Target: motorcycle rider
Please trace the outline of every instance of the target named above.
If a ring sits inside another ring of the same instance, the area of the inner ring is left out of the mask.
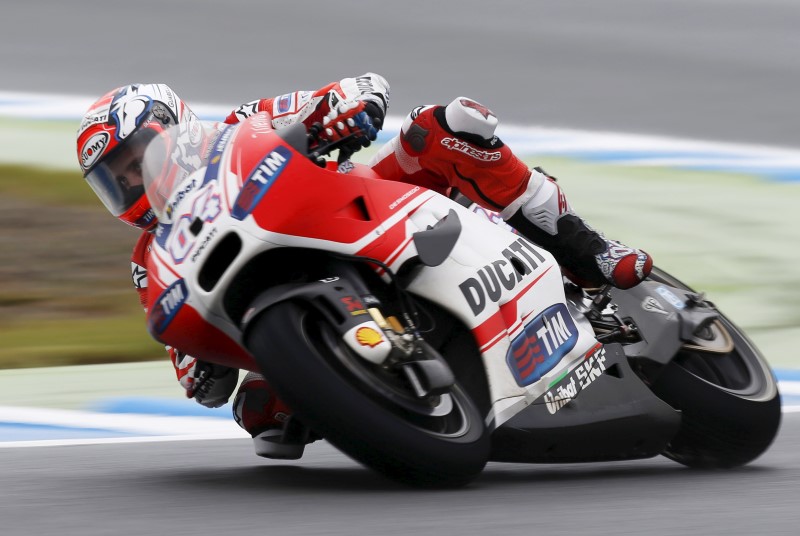
[[[538,168],[530,169],[494,134],[498,120],[488,108],[461,96],[445,106],[418,106],[406,117],[399,134],[382,147],[369,164],[385,179],[405,181],[447,194],[456,189],[478,204],[499,214],[525,236],[551,252],[574,281],[593,286],[609,283],[620,288],[634,287],[648,275],[653,261],[646,253],[603,237],[574,213],[554,179]],[[147,259],[157,222],[143,187],[141,161],[146,142],[169,125],[178,124],[191,136],[201,128],[199,119],[171,89],[163,84],[132,84],[108,92],[88,109],[77,133],[78,160],[88,183],[114,217],[143,231],[135,246],[131,261],[132,277],[143,307],[147,310]],[[221,123],[203,123],[211,132],[266,111],[275,129],[300,122],[318,131],[321,140],[335,141],[354,133],[356,140],[347,146],[353,151],[375,139],[389,104],[389,85],[381,75],[370,73],[332,83],[314,91],[300,91],[241,104]],[[260,374],[247,372],[233,401],[234,419],[253,437],[257,455],[294,460],[302,455],[307,439],[287,433],[284,425],[291,413]],[[204,362],[167,346],[178,380],[188,396],[206,407],[218,407],[226,403],[238,385],[238,370]]]

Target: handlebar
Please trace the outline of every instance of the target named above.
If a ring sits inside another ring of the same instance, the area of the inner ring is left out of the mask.
[[[359,138],[364,137],[354,133],[343,137],[333,142],[326,143],[319,137],[324,129],[320,123],[314,123],[309,129],[307,135],[309,149],[308,156],[311,161],[321,167],[325,167],[325,157],[338,150],[337,163],[340,164],[350,158],[362,145],[359,141]]]
[[[352,155],[362,148],[367,147],[371,144],[371,140],[362,133],[353,133],[329,143],[322,143],[321,135],[324,130],[324,126],[318,122],[312,125],[308,130],[307,135],[309,149],[313,147],[315,149],[309,151],[308,156],[313,162],[322,167],[326,165],[323,157],[329,155],[338,149],[337,163],[340,164],[350,159]],[[379,118],[374,118],[373,123],[378,130],[382,127],[382,120]]]

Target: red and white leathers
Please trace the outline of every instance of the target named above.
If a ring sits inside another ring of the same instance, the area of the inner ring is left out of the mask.
[[[482,207],[497,212],[520,233],[551,252],[573,280],[585,286],[597,286],[608,283],[620,288],[629,288],[641,282],[650,272],[653,260],[646,253],[605,238],[591,228],[575,214],[555,180],[538,168],[530,169],[494,134],[498,122],[496,116],[486,107],[468,98],[459,97],[446,106],[427,106],[415,108],[405,120],[400,134],[381,148],[370,164],[381,177],[425,186],[446,195],[454,188]]]
[[[389,96],[389,86],[384,78],[374,73],[367,73],[358,77],[344,79],[314,91],[300,91],[244,104],[235,109],[222,123],[204,123],[209,130],[218,130],[226,124],[234,124],[256,113],[265,111],[271,115],[273,127],[278,128],[301,122],[310,127],[318,122],[325,131],[324,138],[332,142],[357,130],[373,140],[377,130],[371,133],[367,130],[378,126],[385,115]],[[302,454],[307,437],[284,437],[283,426],[291,412],[273,393],[262,375],[250,371],[241,383],[233,405],[234,417],[237,423],[253,437],[257,454],[273,458],[299,458]],[[166,347],[178,379],[188,396],[207,407],[218,407],[226,403],[236,388],[239,374],[237,370],[200,361],[171,347]],[[147,288],[148,283],[146,266],[154,234],[145,231],[140,237],[134,249],[131,261],[133,283],[145,311],[149,308]],[[363,115],[370,117],[365,123]]]
[[[235,109],[224,121],[228,124],[236,123],[259,112],[266,112],[271,115],[273,127],[279,128],[302,122],[308,127],[319,123],[325,130],[328,141],[334,141],[349,134],[359,127],[363,130],[363,126],[353,122],[358,113],[365,112],[373,120],[378,119],[380,124],[385,116],[389,100],[389,84],[383,77],[374,73],[366,73],[354,78],[347,78],[327,85],[315,91],[298,91],[271,98],[255,100],[244,104]]]

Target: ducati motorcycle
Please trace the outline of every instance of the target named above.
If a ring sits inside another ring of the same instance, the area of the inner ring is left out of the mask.
[[[650,458],[661,454],[689,467],[735,467],[752,461],[769,447],[779,428],[781,409],[776,381],[766,361],[743,333],[703,295],[656,267],[645,282],[630,290],[580,288],[566,280],[551,254],[510,230],[456,201],[418,186],[381,179],[364,165],[323,161],[338,145],[309,149],[309,137],[303,125],[274,130],[263,112],[208,137],[174,127],[154,139],[144,157],[146,189],[159,221],[148,266],[150,302],[147,327],[155,339],[208,362],[262,373],[293,412],[284,429],[285,437],[322,437],[350,457],[395,480],[419,486],[459,486],[476,479],[488,461],[544,463],[589,462]]]

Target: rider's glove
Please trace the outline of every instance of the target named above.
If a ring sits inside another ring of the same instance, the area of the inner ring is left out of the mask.
[[[345,79],[340,83],[344,86],[355,83],[356,89],[359,95],[354,99],[367,103],[365,110],[372,120],[374,125],[380,130],[388,108],[390,87],[385,78],[375,73],[369,72],[353,79]]]
[[[320,103],[319,108],[323,113],[320,138],[332,143],[351,134],[357,134],[357,143],[352,144],[356,150],[358,145],[366,147],[376,139],[378,131],[382,128],[389,101],[389,85],[385,78],[377,74],[369,72],[353,78],[346,78],[340,81],[337,87],[331,88]]]
[[[180,381],[186,392],[187,398],[193,398],[204,407],[215,408],[224,405],[229,399],[235,389],[238,382],[238,370],[236,369],[201,361],[184,354],[178,354],[179,370],[186,371]]]
[[[320,139],[330,142],[335,142],[353,134],[362,146],[369,146],[370,142],[376,139],[379,128],[374,123],[368,110],[368,104],[372,104],[369,109],[372,113],[376,113],[374,104],[356,100],[340,101],[331,105],[329,112],[323,118]]]

